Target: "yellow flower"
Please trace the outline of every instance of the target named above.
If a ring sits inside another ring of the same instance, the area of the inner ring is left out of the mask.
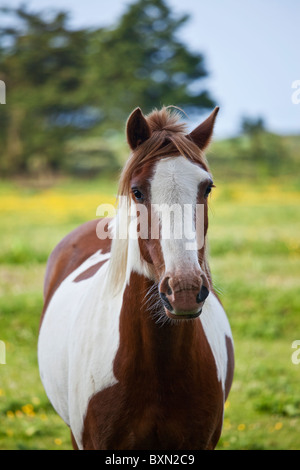
[[[57,189],[52,189],[33,196],[19,193],[4,195],[0,195],[0,212],[21,217],[25,217],[40,223],[48,221],[50,217],[53,222],[58,222],[66,220],[66,218],[75,216],[88,220],[95,218],[97,207],[103,203],[115,204],[115,197],[104,194],[69,194]]]
[[[277,430],[280,430],[282,428],[283,424],[284,423],[278,422],[277,422],[274,427],[276,431]]]
[[[59,446],[62,445],[62,440],[60,438],[56,438],[55,440],[54,438],[54,443]]]
[[[239,432],[240,431],[244,431],[246,427],[245,424],[241,423],[242,424],[239,424],[237,428]]]
[[[22,410],[26,415],[31,417],[35,416],[34,408],[32,404],[29,404],[22,406]]]
[[[22,407],[22,411],[26,414],[28,414],[32,412],[33,410],[33,406],[32,404],[28,404],[23,406]]]

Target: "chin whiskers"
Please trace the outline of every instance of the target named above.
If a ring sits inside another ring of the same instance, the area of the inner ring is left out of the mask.
[[[143,306],[150,315],[152,319],[154,319],[156,324],[163,325],[169,321],[169,319],[165,312],[164,307],[159,294],[158,284],[154,283],[144,294]]]
[[[146,292],[144,294],[143,307],[146,307],[147,310],[150,310],[155,302],[159,299],[158,288],[157,284],[153,284],[150,288],[148,288]]]
[[[172,320],[167,316],[163,306],[161,303],[161,308],[156,310],[152,315],[156,325],[163,326],[163,325],[172,323]]]

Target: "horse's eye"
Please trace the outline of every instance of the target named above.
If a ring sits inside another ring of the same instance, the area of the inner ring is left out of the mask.
[[[137,189],[132,189],[132,193],[133,193],[136,199],[136,200],[141,201],[143,198],[143,194]]]
[[[214,187],[213,183],[212,185],[211,183],[206,189],[206,190],[204,194],[204,198],[208,198],[208,196],[210,193],[212,189],[212,187]]]

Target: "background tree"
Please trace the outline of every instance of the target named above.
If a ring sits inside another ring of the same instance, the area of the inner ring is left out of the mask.
[[[89,56],[92,73],[91,80],[96,102],[103,112],[103,124],[111,126],[124,126],[124,120],[135,106],[139,106],[147,113],[154,107],[172,104],[182,107],[189,113],[200,113],[206,108],[211,108],[214,104],[208,92],[202,88],[202,79],[207,76],[203,54],[191,52],[180,40],[178,34],[180,28],[189,20],[187,15],[175,17],[170,9],[163,0],[139,0],[129,6],[114,29],[99,30],[94,33],[92,52]]]
[[[2,171],[9,173],[29,172],[36,166],[58,169],[61,165],[63,144],[74,132],[74,126],[78,129],[84,126],[83,87],[83,76],[85,69],[85,54],[88,34],[83,30],[70,30],[67,26],[67,14],[59,12],[50,17],[42,14],[30,13],[24,6],[15,10],[7,9],[1,12],[6,13],[13,19],[13,27],[1,28],[0,37],[0,67],[7,89],[7,105],[1,109],[1,118],[3,124],[1,162]],[[81,122],[76,121],[80,109]]]
[[[266,132],[266,128],[264,120],[262,117],[252,118],[247,117],[243,117],[241,123],[241,132],[246,135],[252,136],[261,133]]]
[[[211,108],[214,104],[207,91],[201,89],[202,79],[207,75],[202,54],[190,52],[178,38],[178,30],[189,20],[186,15],[175,18],[170,9],[163,0],[139,0],[129,6],[114,28],[82,29],[73,29],[69,26],[68,15],[64,12],[32,12],[23,6],[16,9],[2,8],[1,13],[11,20],[11,26],[0,27],[0,79],[5,81],[7,89],[7,104],[0,109],[1,143],[0,166],[2,174],[43,172],[48,169],[55,171],[65,168],[68,159],[68,168],[72,168],[72,156],[66,159],[67,149],[73,149],[77,146],[78,138],[104,135],[106,130],[123,131],[126,118],[134,107],[139,106],[147,113],[154,107],[171,104],[180,106],[190,113],[196,112],[200,114],[203,109]],[[92,155],[95,161],[100,144],[81,140],[79,148],[89,148],[75,157],[81,160]],[[117,158],[104,145],[102,156],[109,168],[117,166]]]
[[[280,171],[285,171],[290,159],[289,151],[282,138],[274,133],[269,132],[262,117],[253,118],[243,117],[241,123],[241,134],[243,138],[242,154],[244,155],[244,158],[250,160],[262,179],[268,175],[273,176],[277,176]]]

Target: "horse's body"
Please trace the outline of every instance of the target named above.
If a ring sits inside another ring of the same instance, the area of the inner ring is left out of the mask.
[[[233,375],[233,352],[231,332],[225,313],[213,289],[204,247],[184,253],[183,240],[143,240],[132,236],[128,241],[100,240],[95,232],[98,221],[91,221],[74,230],[56,247],[49,259],[45,283],[45,303],[40,332],[38,353],[41,378],[48,396],[55,409],[71,429],[74,447],[84,449],[213,449],[217,444],[222,428],[224,403],[228,395]],[[145,204],[175,201],[183,205],[196,190],[196,199],[201,202],[201,191],[205,193],[210,176],[206,167],[181,156],[167,157],[142,162],[130,175],[137,200]],[[145,118],[138,112],[128,124],[128,140],[133,150],[137,148],[135,138],[147,142],[153,129],[145,128]],[[121,218],[108,221],[110,233],[115,233]],[[130,126],[136,125],[138,117],[138,134],[133,134]],[[136,188],[143,189],[143,198],[138,197],[141,193]],[[118,286],[111,285],[118,277]]]

